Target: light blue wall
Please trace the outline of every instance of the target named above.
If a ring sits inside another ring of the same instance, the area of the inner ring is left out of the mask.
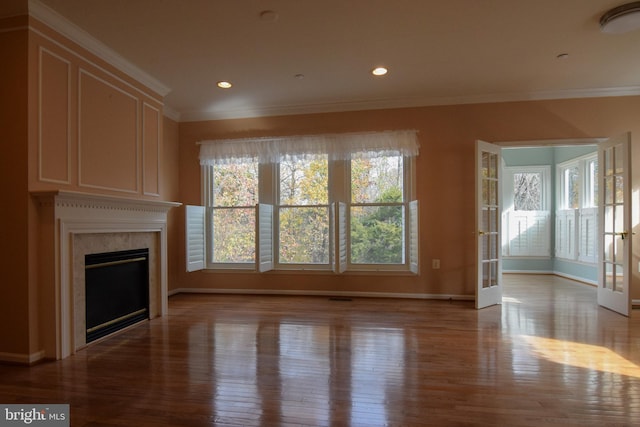
[[[598,270],[597,265],[586,264],[555,258],[554,261],[554,271],[565,275],[569,277],[577,278],[596,284],[598,277]]]
[[[597,147],[593,145],[587,146],[528,147],[524,148],[502,148],[503,163],[506,167],[521,166],[534,166],[547,165],[551,166],[551,181],[550,185],[553,195],[551,199],[551,254],[555,253],[554,243],[555,223],[555,213],[556,166],[561,163],[596,151]],[[590,282],[597,282],[597,266],[579,263],[553,257],[547,258],[503,258],[503,272],[553,272]]]
[[[587,146],[572,146],[554,147],[554,151],[555,163],[559,164],[572,159],[585,155],[593,153],[597,151],[597,147],[592,145]]]
[[[526,272],[549,273],[554,272],[554,258],[503,258],[503,271],[508,272]]]
[[[504,164],[509,167],[516,166],[529,166],[550,165],[554,165],[554,147],[526,147],[522,148],[502,148],[502,156]]]

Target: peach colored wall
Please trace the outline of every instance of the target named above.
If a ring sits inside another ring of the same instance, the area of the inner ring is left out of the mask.
[[[162,166],[161,185],[164,190],[164,198],[167,200],[175,201],[180,199],[179,188],[179,161],[180,151],[178,131],[178,123],[170,119],[165,117],[163,121],[163,149],[161,157],[162,161]],[[177,278],[181,267],[180,260],[180,244],[183,234],[179,232],[184,226],[180,219],[180,209],[173,209],[169,211],[167,219],[168,231],[168,281],[170,285],[177,282]]]
[[[2,151],[0,158],[0,183],[4,200],[0,212],[0,269],[3,275],[0,284],[0,353],[10,356],[30,353],[29,330],[30,323],[29,298],[33,291],[30,287],[31,272],[28,265],[29,219],[29,198],[27,190],[27,175],[28,171],[27,154],[28,117],[27,106],[28,83],[27,76],[28,63],[27,56],[28,33],[26,18],[0,19],[0,56],[3,64],[0,69],[0,122],[2,131],[0,135]]]
[[[365,275],[324,275],[269,273],[265,274],[237,273],[185,272],[181,268],[178,283],[172,283],[173,288],[261,289],[343,291],[473,295],[475,278],[474,169],[474,142],[479,139],[496,143],[550,139],[603,137],[633,131],[635,147],[639,142],[640,128],[637,113],[640,109],[640,97],[560,100],[448,106],[307,115],[184,123],[180,123],[180,179],[181,201],[186,204],[200,204],[200,176],[197,141],[206,139],[404,129],[418,129],[421,147],[417,162],[417,194],[420,201],[420,248],[421,276]],[[441,259],[441,270],[431,270],[432,258]],[[634,167],[638,168],[638,153],[634,150]],[[634,188],[640,188],[637,178],[634,174]],[[638,256],[636,252],[633,265],[638,265]],[[638,283],[638,274],[635,268],[634,281]],[[634,282],[634,297],[639,296]],[[183,249],[180,262],[184,265]]]

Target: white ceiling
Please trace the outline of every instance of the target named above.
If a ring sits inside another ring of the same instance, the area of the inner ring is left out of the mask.
[[[39,0],[169,88],[165,103],[181,121],[191,120],[477,102],[640,94],[640,31],[616,35],[600,33],[599,16],[626,0]],[[378,64],[389,67],[389,75],[375,79],[369,71]],[[230,80],[234,85],[229,91],[215,88],[218,80]],[[261,12],[268,10],[278,13],[276,21],[260,19]],[[566,60],[556,57],[567,52]]]

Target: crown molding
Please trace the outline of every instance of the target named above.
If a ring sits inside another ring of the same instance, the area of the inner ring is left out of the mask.
[[[584,89],[572,90],[527,92],[447,97],[422,97],[387,99],[368,100],[317,104],[306,104],[265,107],[226,109],[222,111],[201,111],[183,112],[179,113],[180,121],[185,122],[247,118],[323,113],[408,108],[436,106],[512,102],[588,98],[632,96],[640,96],[640,86],[633,86],[629,87]]]
[[[172,120],[176,122],[180,122],[181,120],[181,113],[176,110],[165,104],[163,107],[163,115]]]
[[[163,97],[164,97],[172,90],[155,78],[130,62],[110,48],[92,36],[88,33],[59,14],[52,9],[36,0],[29,0],[29,15],[45,24],[57,32],[71,40],[90,52],[116,68],[149,88]]]

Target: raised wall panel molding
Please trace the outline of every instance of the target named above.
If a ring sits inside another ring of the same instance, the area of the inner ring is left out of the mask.
[[[163,97],[167,95],[171,89],[152,76],[140,69],[82,29],[69,21],[65,18],[47,6],[36,0],[29,0],[29,14],[53,29],[119,70],[138,81]]]
[[[128,92],[84,69],[80,68],[78,82],[78,185],[82,187],[101,189],[136,194],[140,193],[140,134],[139,99]],[[83,93],[88,89],[84,84],[90,84],[91,80],[85,80],[90,79],[115,92],[105,97],[110,101],[114,96],[121,95],[121,101],[129,99],[132,104],[127,106],[131,110],[129,115],[122,116],[123,108],[109,110],[105,104],[100,104],[101,112],[90,112],[85,104],[94,99]],[[122,130],[128,121],[132,127],[124,139],[122,135],[114,134],[118,129]],[[116,185],[113,180],[118,179],[124,181],[124,174],[128,174],[129,182],[125,185]],[[94,153],[90,153],[89,149],[100,150],[105,157],[94,158]],[[84,126],[92,132],[92,136],[87,136],[83,130]],[[122,144],[127,142],[127,137],[132,145],[128,147]],[[90,137],[101,138],[100,141],[89,140]],[[95,182],[108,180],[105,176],[109,176],[109,182]],[[124,170],[124,166],[129,166],[131,170]],[[120,152],[118,157],[116,150]]]
[[[70,184],[71,170],[71,114],[70,110],[71,102],[71,65],[69,61],[41,46],[39,50],[38,108],[38,181],[62,184]],[[45,64],[45,56],[61,62],[66,69],[65,81],[48,82],[53,77],[51,72],[47,72]],[[48,104],[48,95],[56,96],[48,93],[49,88],[53,91],[66,91],[63,105],[52,106]],[[62,176],[54,176],[50,168],[58,165],[62,163],[64,171],[60,171]],[[59,155],[63,149],[64,156]],[[65,115],[62,118],[55,115]],[[55,137],[60,138],[57,142]],[[49,106],[46,112],[44,109]],[[60,134],[61,129],[64,135]],[[49,86],[45,82],[51,83]]]
[[[142,105],[142,182],[143,194],[151,196],[160,196],[160,146],[161,124],[162,123],[160,110],[147,103],[143,102]],[[148,116],[152,112],[155,117]]]

